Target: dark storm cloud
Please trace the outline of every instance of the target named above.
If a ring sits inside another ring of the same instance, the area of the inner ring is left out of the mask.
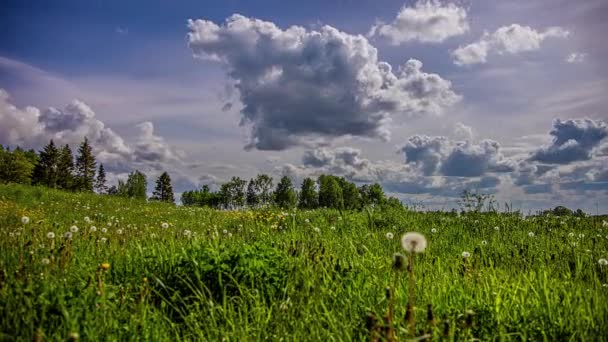
[[[596,121],[589,119],[575,119],[563,120],[557,119],[553,121],[553,128],[549,133],[554,137],[551,145],[544,147],[533,153],[530,160],[551,164],[567,164],[578,161],[582,161],[591,159],[593,149],[599,145],[608,135],[608,126],[603,121]]]
[[[423,72],[421,62],[412,58],[394,72],[389,64],[378,60],[378,52],[364,36],[347,34],[327,25],[317,31],[295,26],[283,30],[273,23],[234,14],[221,26],[206,20],[189,21],[190,32],[188,36],[189,45],[196,57],[219,62],[226,66],[229,76],[238,90],[242,104],[242,124],[251,125],[251,135],[248,147],[263,150],[283,150],[295,145],[306,144],[312,139],[328,139],[348,135],[388,139],[387,123],[391,114],[408,114],[437,113],[461,99],[451,89],[451,83],[437,75]]]

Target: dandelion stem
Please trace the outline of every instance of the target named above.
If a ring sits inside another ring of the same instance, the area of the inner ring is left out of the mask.
[[[415,253],[410,253],[409,256],[410,260],[409,265],[410,284],[409,285],[409,297],[408,306],[409,316],[410,334],[415,337],[415,329],[414,306],[414,257]]]

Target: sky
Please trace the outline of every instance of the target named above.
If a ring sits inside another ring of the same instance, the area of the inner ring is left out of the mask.
[[[526,212],[562,205],[595,213],[608,213],[608,45],[601,44],[608,29],[608,2],[601,0],[572,1],[558,0],[469,1],[404,0],[215,1],[3,0],[0,12],[0,144],[39,149],[50,140],[75,147],[86,136],[92,141],[98,161],[104,164],[112,184],[137,168],[147,174],[150,184],[163,170],[170,173],[176,193],[206,185],[216,186],[236,176],[248,179],[259,173],[291,177],[298,186],[303,178],[328,173],[343,176],[359,184],[379,182],[388,194],[424,209],[451,209],[464,189],[493,195],[499,204]]]

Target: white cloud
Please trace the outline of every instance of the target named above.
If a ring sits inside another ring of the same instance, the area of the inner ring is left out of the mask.
[[[389,139],[388,125],[391,115],[416,115],[440,112],[461,99],[451,90],[451,83],[438,75],[423,72],[421,61],[410,59],[394,73],[390,64],[378,60],[378,50],[363,36],[344,33],[330,26],[324,26],[317,31],[295,26],[282,30],[273,23],[234,14],[221,26],[206,20],[189,20],[189,45],[197,58],[220,62],[224,65],[240,96],[242,123],[251,127],[249,147],[265,150],[282,150],[297,145],[315,145],[337,137],[354,136]]]
[[[486,32],[478,41],[465,46],[461,46],[452,52],[455,65],[465,65],[486,63],[488,54],[492,52],[499,54],[509,54],[514,55],[523,52],[538,50],[542,42],[548,38],[567,38],[570,32],[560,27],[550,27],[541,32],[534,29],[528,26],[522,26],[518,24],[512,24],[510,25],[501,27],[491,34]]]
[[[373,26],[369,32],[368,36],[372,37],[376,36],[387,39],[393,45],[399,45],[411,41],[417,41],[429,43],[440,43],[451,37],[461,35],[465,33],[469,30],[469,25],[467,19],[467,10],[453,3],[443,4],[436,0],[419,0],[411,7],[406,6],[402,7],[397,16],[391,24],[385,24],[381,22]]]
[[[587,53],[573,52],[568,55],[565,60],[568,63],[572,64],[576,64],[581,63],[585,61],[587,57]]]

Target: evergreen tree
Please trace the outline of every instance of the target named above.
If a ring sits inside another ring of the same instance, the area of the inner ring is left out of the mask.
[[[253,179],[251,179],[248,184],[247,189],[246,201],[248,206],[253,207],[257,206],[259,203],[259,199],[256,181]]]
[[[93,191],[94,180],[95,176],[96,168],[96,164],[95,159],[93,155],[92,150],[87,138],[85,137],[83,142],[80,145],[78,151],[78,155],[76,158],[76,173],[78,186],[78,190],[85,191]]]
[[[74,166],[73,155],[69,145],[66,144],[64,147],[59,150],[58,162],[57,175],[57,187],[64,189],[74,189]]]
[[[315,209],[318,205],[318,197],[315,187],[315,182],[310,178],[305,178],[302,183],[300,192],[299,197],[299,202],[298,207],[305,209]]]
[[[274,195],[275,204],[280,207],[285,209],[295,207],[297,200],[296,193],[293,187],[292,181],[288,176],[283,176],[277,185]]]
[[[49,144],[44,147],[43,150],[39,152],[38,162],[34,170],[32,180],[34,184],[47,186],[48,187],[56,187],[58,175],[58,168],[59,152],[52,139]]]
[[[170,177],[167,172],[163,172],[159,177],[156,182],[156,186],[151,199],[166,202],[174,203],[174,196]]]
[[[108,188],[106,184],[106,175],[105,170],[103,166],[104,165],[100,163],[98,170],[97,175],[95,182],[95,188],[99,194],[104,194],[108,192]]]

